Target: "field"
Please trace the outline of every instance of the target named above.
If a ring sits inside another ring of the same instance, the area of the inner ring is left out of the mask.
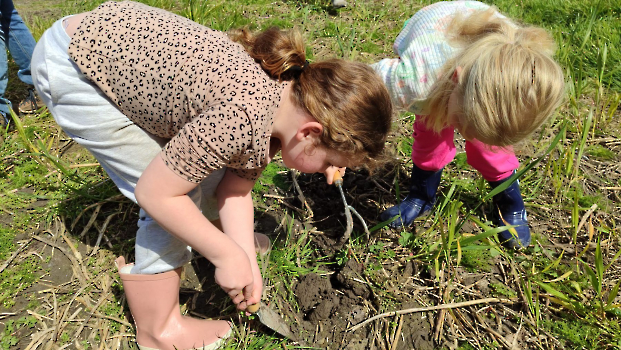
[[[277,158],[264,173],[254,188],[256,230],[270,236],[274,248],[261,262],[265,284],[263,300],[290,324],[300,342],[284,339],[260,324],[257,318],[239,313],[213,280],[213,266],[198,254],[184,270],[181,295],[182,311],[196,317],[231,319],[236,325],[235,336],[224,349],[621,349],[621,264],[621,126],[619,122],[621,95],[621,0],[537,0],[501,0],[489,2],[517,21],[544,27],[552,33],[558,44],[556,58],[565,70],[567,97],[558,112],[530,139],[515,148],[522,165],[518,173],[533,235],[533,245],[521,252],[509,251],[498,245],[490,219],[492,209],[489,185],[468,165],[463,151],[444,170],[436,209],[407,229],[393,230],[378,221],[379,213],[402,199],[409,186],[412,114],[398,112],[389,144],[396,154],[395,161],[374,174],[348,170],[343,185],[348,203],[356,209],[369,227],[369,236],[355,216],[352,236],[344,240],[346,221],[339,191],[319,174],[301,174],[285,168]],[[132,262],[138,207],[121,195],[92,156],[65,135],[45,109],[31,115],[15,115],[13,127],[1,131],[0,162],[0,349],[138,349],[133,340],[135,329],[113,261],[120,254]],[[392,55],[392,44],[406,19],[433,0],[350,0],[346,8],[334,9],[327,0],[240,0],[218,1],[188,0],[140,0],[150,5],[167,9],[215,29],[226,30],[246,25],[258,30],[274,25],[284,28],[298,27],[306,36],[309,61],[337,57],[371,63]],[[58,17],[95,8],[102,0],[13,0],[37,39]],[[16,104],[24,95],[26,87],[18,82],[13,65],[7,95]],[[456,134],[456,144],[463,149],[463,139]]]

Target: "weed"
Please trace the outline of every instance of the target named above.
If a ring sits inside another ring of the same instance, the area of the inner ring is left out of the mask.
[[[595,145],[587,147],[586,152],[588,154],[593,157],[597,158],[603,161],[609,161],[617,159],[617,154],[608,148],[601,145]]]
[[[417,236],[413,233],[409,231],[402,231],[398,240],[398,241],[400,245],[409,249],[412,250],[417,246],[418,241]]]
[[[6,260],[11,254],[11,252],[15,251],[15,246],[13,240],[15,234],[14,230],[9,229],[0,227],[0,261]]]
[[[27,258],[18,265],[12,269],[3,271],[0,274],[0,302],[5,308],[9,308],[13,306],[15,302],[15,296],[22,292],[38,279],[34,273],[40,269],[38,262],[35,257],[32,256]]]
[[[395,257],[395,253],[394,251],[390,249],[386,249],[386,244],[381,241],[369,246],[369,252],[373,254],[377,259],[381,260],[390,259]]]
[[[289,285],[293,279],[309,273],[317,273],[322,265],[328,265],[328,258],[324,257],[316,258],[314,249],[310,246],[309,233],[307,230],[299,230],[293,218],[289,216],[287,225],[285,227],[285,236],[284,244],[280,245],[280,243],[276,244],[270,255],[270,262],[268,270],[269,276],[277,277],[286,281]]]
[[[602,330],[594,326],[585,320],[579,320],[568,318],[560,319],[544,320],[542,323],[543,327],[558,335],[558,339],[566,346],[576,349],[580,348],[585,349],[593,349],[598,347],[599,339],[602,334]]]
[[[17,335],[21,330],[26,329],[30,329],[34,327],[37,321],[35,317],[31,316],[21,317],[16,320],[10,320],[4,324],[4,331],[0,335],[0,349],[4,350],[8,350],[13,348],[19,342],[19,338]]]
[[[340,250],[335,254],[334,259],[338,267],[342,267],[346,265],[346,264],[349,259],[349,250],[350,249],[346,248]]]
[[[455,155],[454,163],[457,169],[464,169],[468,167],[467,160],[467,156],[465,152],[463,152]]]
[[[492,254],[491,249],[487,249],[484,247],[479,248],[462,249],[461,264],[463,267],[472,272],[479,271],[485,271],[490,272],[493,266],[492,259]]]
[[[403,157],[407,159],[411,157],[412,147],[413,142],[412,138],[408,136],[409,137],[400,137],[392,141],[395,144],[398,151]]]
[[[264,193],[268,192],[271,186],[275,186],[283,190],[288,190],[290,187],[286,180],[286,176],[287,168],[276,164],[277,163],[273,162],[268,164],[266,168],[262,173],[259,179],[255,184],[253,189],[253,193]]]
[[[490,283],[489,286],[493,291],[494,294],[500,296],[504,296],[510,298],[514,298],[518,295],[517,294],[514,290],[502,283]]]

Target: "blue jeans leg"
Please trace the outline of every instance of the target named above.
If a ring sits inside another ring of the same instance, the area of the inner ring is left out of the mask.
[[[8,45],[8,49],[11,55],[18,67],[18,76],[20,80],[29,85],[33,85],[32,78],[30,72],[30,67],[32,56],[36,42],[29,29],[20,16],[14,6],[12,0],[0,0],[0,12],[2,15],[2,28],[3,38]]]
[[[11,103],[5,96],[5,92],[8,84],[8,65],[6,48],[4,40],[0,40],[0,112],[7,123],[10,117]],[[4,37],[1,32],[0,33],[0,37]]]
[[[15,8],[12,0],[0,0],[0,110],[7,123],[11,107],[11,103],[5,96],[6,89],[8,84],[8,65],[7,48],[18,67],[18,76],[20,80],[29,85],[33,85],[30,69],[30,63],[32,58],[32,54],[36,43],[30,31]]]

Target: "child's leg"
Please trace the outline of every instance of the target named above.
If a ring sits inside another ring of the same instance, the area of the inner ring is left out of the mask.
[[[486,145],[478,140],[466,141],[466,151],[468,164],[480,172],[484,179],[491,181],[499,181],[508,178],[519,166],[519,162],[511,147],[504,148]]]
[[[226,167],[213,172],[207,179],[203,180],[200,184],[200,189],[202,194],[202,198],[200,207],[204,216],[209,220],[213,222],[219,219],[218,205],[218,201],[216,195],[216,191],[217,187],[221,181],[226,171]]]
[[[439,134],[427,129],[418,119],[414,124],[412,155],[413,164],[410,190],[407,197],[398,205],[390,208],[383,212],[380,217],[383,222],[400,214],[399,218],[390,223],[390,226],[395,228],[409,225],[418,217],[434,207],[437,189],[440,183],[443,167],[453,159],[456,151],[453,141],[454,129],[449,127],[442,130]]]
[[[505,245],[512,248],[521,248],[529,245],[531,236],[527,221],[526,211],[519,187],[519,182],[515,181],[507,188],[493,197],[493,202],[495,207],[492,217],[494,222],[497,226],[516,225],[513,229],[504,231],[499,233],[499,240]],[[469,164],[479,171],[493,189],[499,186],[513,174],[520,164],[511,148],[501,148],[488,146],[476,140],[466,142],[466,150]]]
[[[412,135],[414,140],[412,148],[412,160],[415,166],[427,171],[437,171],[441,169],[447,164],[452,161],[456,153],[456,149],[453,141],[454,135],[454,129],[451,127],[444,128],[439,134],[426,128],[422,121],[421,122],[418,117],[414,124],[414,130]]]

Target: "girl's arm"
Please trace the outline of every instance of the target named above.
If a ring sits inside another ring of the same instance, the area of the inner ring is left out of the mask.
[[[254,207],[251,192],[255,182],[250,180],[244,179],[236,175],[228,168],[216,191],[218,200],[220,219],[224,233],[233,239],[246,253],[251,263],[254,279],[253,298],[246,298],[245,303],[249,305],[259,302],[261,298],[262,288],[262,277],[257,263],[254,239]],[[245,309],[246,305],[242,304],[237,306],[241,309]]]
[[[236,175],[228,168],[225,174],[217,188],[216,192],[218,200],[220,221],[224,232],[236,242],[250,256],[255,256],[254,237],[254,210],[251,192],[255,182],[250,180],[244,179]]]
[[[167,231],[190,246],[216,266],[215,278],[217,283],[228,293],[237,305],[243,300],[252,298],[254,285],[253,280],[253,274],[249,258],[244,249],[230,237],[219,230],[205,218],[195,204],[186,194],[198,185],[183,179],[168,168],[159,154],[147,167],[138,181],[135,191],[136,198],[140,206]],[[238,294],[243,291],[243,297]]]

